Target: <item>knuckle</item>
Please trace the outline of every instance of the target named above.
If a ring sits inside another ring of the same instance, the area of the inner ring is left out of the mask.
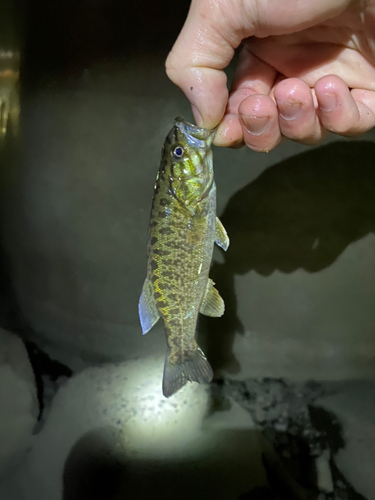
[[[304,144],[314,144],[320,139],[321,135],[321,129],[320,125],[316,119],[308,121],[308,123],[288,124],[284,125],[281,129],[283,136],[291,140]]]
[[[176,76],[178,73],[178,65],[176,65],[176,56],[174,50],[172,49],[173,50],[169,53],[165,62],[165,70],[167,75],[170,80],[174,81],[176,80]]]

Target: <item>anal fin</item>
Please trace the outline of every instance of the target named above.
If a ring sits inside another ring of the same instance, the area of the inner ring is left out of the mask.
[[[187,355],[181,363],[173,363],[170,357],[170,350],[168,353],[165,361],[163,381],[163,395],[167,398],[171,396],[184,386],[188,382],[208,383],[212,381],[213,377],[213,371],[202,350],[198,346],[197,349]]]
[[[219,246],[225,251],[228,249],[230,241],[227,233],[223,225],[219,219],[220,218],[216,217],[215,226],[215,243]]]
[[[146,334],[155,325],[158,320],[160,316],[159,312],[156,305],[156,301],[154,297],[154,290],[151,282],[147,278],[144,283],[141,295],[139,301],[138,309],[139,313],[139,317],[142,329],[142,335]]]
[[[212,317],[219,317],[223,315],[225,308],[224,302],[222,298],[217,290],[214,286],[214,282],[210,279],[208,279],[205,294],[202,301],[200,309],[200,313]]]

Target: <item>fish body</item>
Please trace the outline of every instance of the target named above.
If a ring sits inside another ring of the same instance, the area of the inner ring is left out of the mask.
[[[221,316],[224,312],[224,303],[209,277],[209,272],[215,240],[225,251],[230,243],[225,230],[216,216],[216,190],[213,171],[211,146],[215,132],[194,126],[180,118],[176,118],[174,126],[168,135],[164,144],[161,162],[155,185],[149,229],[147,275],[139,302],[139,314],[143,334],[147,333],[162,316],[167,340],[167,354],[164,368],[163,385],[163,395],[169,397],[183,386],[187,381],[210,382],[213,376],[211,367],[195,338],[196,326],[199,312],[211,316]]]

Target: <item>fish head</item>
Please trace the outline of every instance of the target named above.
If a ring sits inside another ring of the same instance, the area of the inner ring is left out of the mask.
[[[168,172],[171,193],[185,206],[192,209],[208,194],[213,184],[213,167],[211,146],[215,135],[216,129],[212,130],[198,127],[188,122],[181,118],[176,118],[174,125],[167,137],[164,145],[162,154],[165,161],[164,164],[168,165]]]

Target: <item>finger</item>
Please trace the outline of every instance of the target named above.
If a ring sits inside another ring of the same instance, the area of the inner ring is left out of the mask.
[[[343,79],[350,88],[359,88],[375,91],[375,69],[369,60],[357,50],[350,48],[343,48],[342,44],[324,43],[314,43],[313,31],[309,30],[310,37],[305,33],[260,39],[254,37],[246,41],[252,52],[258,57],[277,69],[279,73],[283,74],[287,77],[297,77],[305,81],[312,89],[319,79],[325,76],[334,74]],[[317,27],[316,34],[322,33]],[[316,36],[317,42],[320,37]]]
[[[253,23],[257,22],[256,27],[255,36],[262,38],[271,35],[279,35],[298,32],[333,18],[343,13],[348,6],[352,3],[352,0],[324,0],[304,1],[286,0],[282,1],[268,0],[256,1],[256,17]],[[359,6],[361,9],[366,7]]]
[[[256,151],[267,152],[277,146],[281,141],[281,135],[278,120],[278,111],[274,102],[269,96],[259,95],[252,95],[243,100],[239,107],[239,115],[243,133],[243,138],[246,145],[251,149]]]
[[[352,89],[351,94],[353,98],[356,102],[358,106],[362,105],[366,107],[364,111],[366,113],[371,112],[375,117],[375,93],[374,91],[370,91],[359,89]],[[361,113],[361,108],[360,110],[360,115]]]
[[[183,91],[191,103],[196,121],[200,125],[209,128],[213,128],[217,126],[224,114],[228,100],[227,79],[223,69],[228,65],[234,54],[234,50],[240,43],[243,36],[237,26],[243,17],[240,13],[241,7],[235,2],[231,8],[231,14],[232,24],[227,12],[222,12],[221,3],[209,0],[193,0],[184,26],[166,61],[166,69],[168,77]],[[251,24],[249,19],[248,32],[251,36]]]
[[[310,87],[300,79],[294,78],[284,79],[284,80],[277,84],[274,90],[274,97],[277,104],[279,115],[279,125],[281,134],[285,137],[304,144],[316,144],[320,142],[327,133],[321,126],[317,116],[312,93]]]
[[[275,80],[276,72],[272,67],[260,60],[245,47],[241,51],[232,84],[228,103],[224,118],[220,124],[215,139],[215,144],[219,146],[229,146],[231,147],[243,145],[243,131],[238,112],[240,106],[243,100],[250,96],[259,94],[268,95]]]
[[[214,140],[214,145],[221,147],[227,147],[238,148],[244,145],[243,133],[243,129],[240,121],[238,113],[227,113],[224,117],[219,126]]]
[[[315,86],[315,91],[318,103],[318,113],[322,126],[331,132],[341,135],[348,136],[361,134],[369,130],[375,126],[375,115],[371,108],[362,102],[356,102],[352,94],[343,80],[336,76],[330,75],[320,79]]]
[[[239,106],[243,99],[251,95],[258,94],[269,95],[277,76],[277,72],[274,68],[258,58],[250,51],[248,47],[244,46],[241,51],[238,60],[237,66],[230,91],[230,95],[229,112],[238,113]]]

